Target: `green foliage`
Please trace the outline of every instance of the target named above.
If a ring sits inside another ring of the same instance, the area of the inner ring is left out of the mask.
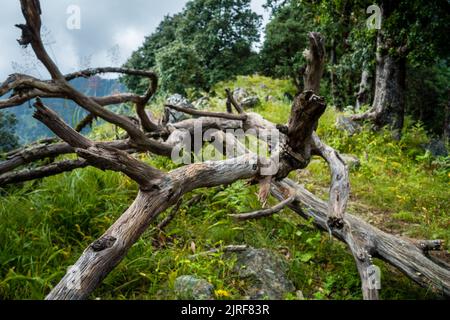
[[[6,152],[10,151],[18,146],[18,138],[15,134],[15,126],[17,122],[16,117],[13,115],[8,113],[0,112],[0,153]]]
[[[298,86],[302,82],[300,70],[305,63],[302,53],[307,44],[306,35],[309,31],[320,31],[325,38],[328,62],[321,93],[330,102],[342,110],[349,106],[355,105],[355,95],[358,91],[362,70],[368,70],[371,75],[368,81],[374,84],[375,76],[376,39],[377,34],[388,44],[386,48],[378,48],[398,57],[405,56],[407,63],[407,78],[408,86],[406,94],[406,114],[424,122],[427,128],[438,134],[442,134],[445,109],[448,99],[448,84],[449,78],[447,62],[450,50],[449,43],[449,2],[444,0],[423,1],[423,0],[382,1],[378,3],[384,15],[381,31],[367,29],[366,22],[369,17],[365,10],[374,2],[362,0],[343,1],[339,0],[316,1],[310,0],[287,0],[285,1],[267,1],[267,7],[271,9],[273,16],[266,28],[266,37],[261,53],[262,70],[265,75],[276,77],[290,77]],[[369,94],[369,104],[373,97]]]
[[[130,67],[141,69],[148,69],[159,67],[164,62],[163,68],[158,68],[163,78],[163,88],[167,90],[186,90],[181,86],[185,85],[207,90],[218,81],[224,80],[239,74],[248,74],[254,72],[258,62],[258,55],[252,51],[252,46],[259,38],[260,17],[253,12],[250,7],[250,0],[193,0],[188,2],[183,11],[173,17],[166,17],[155,32],[145,40],[144,44],[134,53],[126,65]],[[124,82],[131,90],[140,92],[144,91],[144,84],[132,77],[125,77]],[[181,61],[169,56],[170,51],[180,57]],[[189,74],[185,67],[194,72],[194,74]],[[169,71],[170,75],[165,75],[163,71]],[[181,79],[176,78],[177,74],[181,74]]]
[[[161,89],[166,92],[176,92],[182,94],[186,94],[186,90],[190,88],[204,87],[205,81],[200,59],[193,46],[188,46],[178,41],[174,41],[166,47],[157,51],[155,59],[156,61],[156,69],[160,75]]]
[[[143,45],[136,51],[132,55],[125,65],[126,67],[139,69],[140,70],[146,70],[154,68],[156,65],[156,53],[173,42],[177,39],[176,31],[182,17],[181,13],[173,16],[165,16],[154,33],[146,37]],[[147,82],[143,79],[138,77],[131,77],[127,76],[122,78],[123,83],[130,89],[142,95],[147,90],[148,86]]]
[[[436,62],[439,58],[448,56],[450,49],[450,39],[447,31],[450,27],[450,2],[443,0],[431,0],[427,1],[419,0],[405,0],[392,2],[392,1],[385,0],[381,2],[385,12],[386,19],[383,23],[383,31],[388,38],[392,40],[391,47],[397,49],[406,46],[409,63],[415,67],[423,67]]]
[[[436,134],[442,133],[445,123],[445,119],[446,115],[445,110],[448,103],[449,96],[448,91],[448,85],[450,77],[450,67],[447,60],[442,60],[431,66],[415,67],[409,67],[407,79],[406,112],[414,118],[424,123],[429,130]]]

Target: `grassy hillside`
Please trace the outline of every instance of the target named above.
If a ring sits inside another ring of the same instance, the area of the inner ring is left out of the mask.
[[[123,262],[115,269],[95,292],[92,298],[109,299],[158,299],[175,298],[172,289],[176,277],[185,274],[195,274],[208,280],[216,287],[216,297],[222,299],[241,298],[246,284],[232,275],[234,260],[227,260],[220,253],[208,258],[188,259],[194,244],[197,253],[218,245],[245,244],[260,248],[269,248],[284,254],[289,265],[289,277],[307,299],[361,299],[359,277],[351,255],[337,240],[331,240],[327,234],[319,232],[307,221],[302,220],[287,209],[272,217],[257,221],[239,223],[229,218],[227,214],[245,212],[259,208],[255,187],[247,187],[243,181],[230,186],[197,190],[185,197],[185,201],[197,195],[202,195],[202,201],[188,206],[184,205],[175,219],[162,234],[151,229],[134,245]],[[59,280],[88,244],[98,237],[129,206],[137,191],[137,186],[121,174],[89,168],[0,191],[0,299],[41,299]],[[361,216],[383,230],[413,238],[450,240],[450,217],[448,203],[450,196],[450,158],[434,158],[421,147],[430,139],[420,125],[408,123],[401,141],[394,141],[388,132],[372,133],[366,128],[352,137],[335,128],[336,117],[340,114],[331,106],[322,118],[318,131],[323,140],[343,153],[351,153],[361,159],[361,166],[351,172],[351,200],[348,211]],[[263,103],[255,110],[271,121],[282,123],[288,119],[291,103],[284,98],[284,93],[293,91],[290,82],[254,76],[240,78],[232,82],[218,84],[215,88],[216,96],[211,99],[212,109],[223,111],[225,107],[224,88],[242,87],[258,95]],[[398,272],[380,261],[375,261],[382,269],[382,298],[389,299],[437,298],[428,290],[418,287]],[[315,159],[308,169],[291,175],[294,179],[325,199],[329,182],[329,172],[323,161]],[[167,170],[175,167],[170,160],[148,156],[147,160],[157,167]],[[92,136],[105,137],[115,133],[113,126],[102,126],[95,129]],[[160,107],[154,106],[157,113]]]

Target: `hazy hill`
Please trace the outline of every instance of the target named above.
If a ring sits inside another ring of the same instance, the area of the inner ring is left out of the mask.
[[[38,139],[53,136],[50,130],[41,123],[32,117],[33,111],[32,105],[27,103],[23,105],[9,110],[12,113],[17,117],[18,122],[16,126],[16,132],[21,144],[24,144],[35,141]],[[124,92],[124,86],[118,80],[112,79],[106,79],[99,77],[95,77],[90,79],[86,79],[82,78],[76,79],[71,82],[74,87],[80,91],[90,96],[103,96],[108,95],[114,92]],[[61,99],[44,99],[45,104],[55,111],[68,123],[73,126],[77,124],[87,113],[76,104],[74,102]],[[88,127],[86,130],[90,130]]]

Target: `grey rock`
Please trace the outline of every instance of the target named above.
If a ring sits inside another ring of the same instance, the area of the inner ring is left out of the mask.
[[[355,122],[343,116],[339,116],[336,122],[336,128],[340,130],[347,131],[350,136],[353,135],[361,130],[361,126]]]
[[[178,299],[183,300],[214,300],[214,287],[210,283],[203,279],[188,275],[178,277],[175,281],[175,292]]]
[[[195,109],[203,110],[206,109],[210,108],[210,99],[207,97],[203,97],[198,99],[192,103]]]
[[[425,147],[425,149],[430,152],[433,157],[438,157],[440,156],[447,157],[449,154],[445,144],[442,140],[436,139],[432,139]]]
[[[253,108],[259,105],[260,104],[260,100],[257,96],[253,95],[250,95],[245,89],[241,88],[238,88],[233,91],[233,96],[234,98],[238,103],[242,105],[242,107],[247,109],[249,108]]]
[[[359,168],[361,164],[361,162],[359,158],[353,155],[349,154],[341,154],[342,159],[347,165],[350,170]]]
[[[260,103],[260,99],[256,96],[251,96],[249,97],[244,99],[240,102],[242,106],[244,109],[248,109],[257,107]]]
[[[179,94],[174,94],[168,98],[166,102],[167,104],[185,108],[195,109],[194,105],[186,98]],[[191,118],[190,116],[178,111],[174,110],[168,109],[169,116],[168,121],[168,123],[174,123],[182,121]]]
[[[241,88],[236,88],[233,92],[233,96],[235,100],[239,103],[250,96],[248,92],[245,89]]]
[[[295,288],[292,282],[287,278],[286,274],[288,267],[284,259],[278,254],[266,249],[259,249],[250,248],[237,253],[237,259],[236,268],[239,278],[245,280],[248,286],[246,292],[249,299],[256,300],[268,299],[273,300],[278,300],[283,299],[285,294],[295,292]]]

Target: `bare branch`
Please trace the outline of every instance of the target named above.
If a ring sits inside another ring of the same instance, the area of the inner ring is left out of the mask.
[[[326,54],[323,36],[319,33],[315,32],[310,32],[308,35],[310,43],[309,50],[305,51],[305,57],[307,61],[307,67],[304,76],[305,91],[311,91],[316,94],[320,94],[320,82],[324,71]]]
[[[28,163],[43,160],[47,158],[54,158],[58,156],[73,153],[75,153],[75,149],[67,143],[57,143],[53,144],[41,143],[36,146],[28,147],[9,153],[6,160],[0,163],[0,174],[8,172]],[[128,141],[122,140],[106,142],[98,142],[98,144],[109,146],[121,150],[127,151],[128,153],[135,152],[130,146]]]
[[[157,226],[157,230],[161,231],[165,229],[173,220],[178,212],[182,204],[182,199],[181,197],[172,209],[168,216],[163,219]]]
[[[430,259],[419,249],[415,243],[386,233],[369,224],[362,219],[345,212],[345,223],[346,227],[340,229],[336,228],[331,230],[332,234],[338,239],[344,242],[353,240],[358,242],[360,247],[364,249],[370,256],[380,258],[389,263],[401,271],[410,278],[420,285],[427,288],[434,288],[435,291],[450,297],[450,270],[437,264]],[[289,179],[285,179],[280,182],[273,182],[273,195],[280,200],[284,199],[285,189],[293,189],[296,193],[297,201],[290,204],[289,207],[301,216],[308,220],[312,219],[315,225],[324,231],[329,231],[328,220],[328,205],[301,186]],[[352,232],[352,238],[348,237],[348,232]]]
[[[89,164],[86,160],[80,159],[78,160],[68,160],[57,162],[47,165],[36,168],[23,170],[18,172],[10,172],[0,175],[0,186],[5,186],[9,184],[14,184],[43,178],[59,174],[81,168],[87,167]]]
[[[212,187],[231,183],[239,179],[246,179],[258,174],[259,168],[253,166],[256,160],[255,156],[247,155],[238,158],[224,161],[194,164],[171,171],[161,183],[159,189],[153,189],[149,191],[141,191],[132,205],[105,233],[102,237],[87,248],[75,264],[73,269],[68,272],[45,299],[51,300],[61,299],[72,299],[77,300],[86,299],[111,270],[122,260],[128,250],[137,240],[159,214],[174,204],[185,194],[195,189],[203,187]],[[76,280],[81,285],[78,287],[67,285]]]
[[[53,111],[44,106],[39,98],[35,104],[36,110],[34,117],[45,124],[49,128],[58,136],[63,140],[72,146],[79,155],[89,161],[90,164],[101,169],[118,171],[122,172],[138,183],[143,190],[155,187],[165,175],[162,172],[133,158],[125,152],[108,146],[94,143],[71,128]]]
[[[171,105],[166,104],[165,107],[181,112],[195,116],[200,116],[216,118],[220,118],[232,120],[239,120],[244,121],[247,119],[247,115],[243,114],[236,115],[227,113],[221,113],[204,111],[193,109],[185,108],[177,106]]]
[[[326,160],[330,168],[332,178],[329,195],[328,214],[328,223],[331,228],[342,228],[343,226],[344,213],[345,213],[349,197],[350,190],[349,171],[345,163],[337,151],[326,145],[319,138],[316,133],[312,133],[312,137],[314,145],[314,152],[316,153]]]
[[[279,212],[294,201],[295,201],[296,197],[292,196],[284,200],[273,207],[266,209],[244,214],[238,214],[228,215],[231,217],[235,219],[240,221],[244,221],[253,219],[257,219],[270,216]]]
[[[97,102],[111,104],[110,102],[113,101],[116,103],[120,100],[120,103],[131,101],[136,104],[136,111],[141,121],[141,123],[145,130],[150,132],[160,130],[159,126],[151,120],[145,110],[145,106],[151,98],[156,93],[158,86],[158,77],[154,72],[123,68],[105,67],[101,68],[89,69],[66,75],[65,78],[68,81],[80,77],[85,77],[83,78],[91,77],[98,74],[111,73],[116,73],[125,74],[133,76],[139,76],[149,78],[149,87],[143,96],[133,95],[134,94],[119,95],[98,99]]]
[[[230,90],[231,89],[226,89],[227,100],[228,107],[230,103],[232,105],[233,105],[239,114],[245,114],[243,107],[236,101],[233,95]],[[229,107],[226,108],[230,111],[231,111]]]
[[[41,15],[40,0],[20,0],[23,15],[26,21],[26,25],[20,24],[16,26],[22,30],[22,37],[18,41],[20,45],[25,46],[31,45],[37,57],[43,64],[46,67],[53,79],[58,80],[62,80],[63,76],[56,65],[49,56],[42,42],[41,35]]]

